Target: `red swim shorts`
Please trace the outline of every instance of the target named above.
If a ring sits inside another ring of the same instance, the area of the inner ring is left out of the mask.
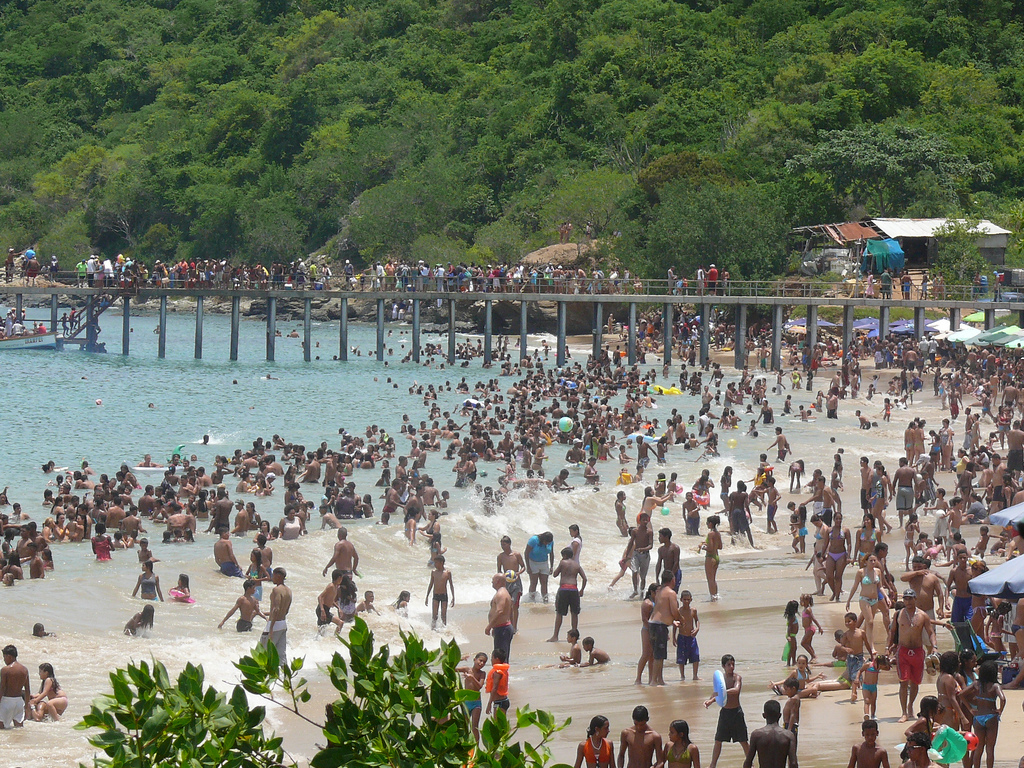
[[[922,683],[925,664],[925,652],[923,648],[907,648],[900,645],[897,656],[897,665],[898,677],[901,682],[911,682],[918,686]]]

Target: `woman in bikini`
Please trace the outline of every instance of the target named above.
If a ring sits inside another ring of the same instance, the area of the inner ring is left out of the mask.
[[[881,588],[881,564],[877,557],[873,555],[861,557],[861,567],[857,572],[846,605],[846,610],[849,611],[852,600],[859,590],[860,594],[859,604],[863,627],[868,639],[873,637],[874,616],[880,610],[879,603],[885,601],[885,595]]]
[[[722,548],[722,542],[721,533],[717,530],[720,523],[720,518],[717,514],[707,518],[708,531],[705,542],[698,547],[698,552],[703,550],[705,554],[705,571],[710,595],[713,602],[718,600],[717,572],[720,564],[720,557],[719,553]]]
[[[39,664],[39,676],[42,681],[39,693],[30,698],[29,703],[32,709],[31,714],[34,720],[41,721],[48,714],[53,721],[59,721],[68,706],[68,697],[56,679],[52,665],[48,663]]]
[[[978,679],[960,694],[960,701],[974,710],[973,729],[979,740],[979,745],[973,753],[973,768],[980,768],[982,755],[984,751],[987,768],[993,768],[995,743],[997,738],[1000,718],[1006,704],[1005,696],[998,682],[998,668],[995,661],[986,661],[979,666]]]
[[[879,540],[875,526],[875,521],[873,516],[869,514],[864,514],[862,522],[862,527],[858,532],[853,554],[853,558],[860,563],[861,558],[871,554]]]
[[[700,768],[700,756],[698,747],[690,740],[688,723],[684,720],[676,720],[671,723],[669,733],[669,744],[665,754],[665,768]]]
[[[610,723],[606,717],[599,715],[592,718],[587,733],[587,738],[578,745],[577,754],[574,768],[582,768],[585,764],[587,768],[612,768],[614,764],[614,748],[612,742],[607,738],[610,731]]]
[[[843,517],[842,512],[836,511],[834,516],[833,525],[827,529],[827,544],[825,565],[827,582],[832,590],[831,601],[839,602],[842,592],[842,581],[851,548],[851,535],[848,528],[842,527]]]

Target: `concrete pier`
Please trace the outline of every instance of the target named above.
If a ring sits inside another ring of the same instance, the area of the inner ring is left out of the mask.
[[[670,365],[672,358],[672,349],[674,341],[674,337],[673,333],[674,327],[673,305],[669,303],[664,303],[662,311],[663,358],[663,365]]]
[[[594,304],[594,318],[592,355],[595,360],[600,356],[603,344],[603,303],[598,302]]]
[[[21,321],[23,314],[23,295],[19,292],[15,297],[15,311],[17,320]]]
[[[914,307],[914,338],[920,340],[924,337],[926,319],[924,307]]]
[[[565,366],[566,362],[566,302],[562,301],[557,303],[557,327],[556,350],[556,365],[560,368]]]
[[[58,314],[59,310],[59,296],[56,294],[52,294],[50,301],[50,308],[51,316],[50,329],[53,333],[57,331],[59,320]]]
[[[240,297],[232,297],[231,318],[229,356],[229,360],[233,362],[238,360],[239,342],[240,314]]]
[[[303,356],[305,362],[310,362],[312,358],[311,347],[311,298],[306,298],[304,302],[303,327]]]
[[[417,363],[420,362],[420,323],[421,303],[419,299],[414,299],[412,303],[412,334],[411,338],[412,350],[412,360]]]
[[[275,361],[276,355],[276,297],[270,296],[267,300],[267,325],[266,360],[271,362]]]
[[[158,358],[163,360],[166,356],[166,334],[167,312],[167,295],[160,296],[159,309],[159,322],[158,345]]]
[[[195,359],[202,359],[203,353],[203,331],[204,309],[204,296],[197,296],[197,306],[195,326],[195,342],[194,355]]]
[[[376,361],[383,361],[385,358],[385,334],[384,330],[385,316],[385,304],[383,299],[378,299],[376,303]]]
[[[995,309],[991,308],[986,308],[984,311],[984,327],[986,331],[990,330],[996,326],[996,320]]]
[[[782,370],[782,344],[783,314],[784,306],[775,304],[772,308],[772,335],[771,370]]]
[[[484,362],[489,364],[492,360],[492,355],[493,305],[493,301],[489,300],[484,300],[484,337],[483,342]]]
[[[94,303],[89,301],[86,321],[87,325],[86,330],[86,347],[87,351],[96,351],[98,338],[97,318]]]
[[[853,323],[854,323],[854,306],[844,306],[843,311],[842,349],[844,357],[846,356],[853,345],[854,333]]]
[[[887,337],[889,333],[890,315],[890,307],[887,305],[883,305],[879,307],[879,339],[883,339]]]
[[[455,328],[456,316],[456,304],[454,299],[450,299],[448,303],[448,349],[447,360],[449,365],[455,364],[456,348],[456,332]]]
[[[637,356],[636,352],[637,334],[636,324],[637,322],[637,308],[635,302],[630,302],[628,306],[628,332],[627,355],[628,364],[631,366],[636,364]]]
[[[338,357],[339,361],[347,361],[349,348],[348,339],[348,299],[343,297],[340,301],[339,346],[339,353]]]
[[[712,310],[712,306],[707,303],[700,303],[700,336],[699,363],[702,367],[709,362],[710,356],[710,317]]]
[[[126,356],[130,354],[130,335],[131,331],[130,326],[130,297],[125,295],[122,300],[122,355]]]
[[[734,344],[734,367],[740,370],[746,366],[747,314],[747,309],[746,305],[738,305],[736,308]]]
[[[806,329],[805,340],[808,350],[812,350],[816,346],[817,340],[818,307],[815,305],[807,306]]]
[[[525,360],[528,355],[528,304],[525,302],[521,302],[520,307],[520,361]]]
[[[949,310],[950,331],[954,331],[959,330],[961,325],[961,311],[959,307],[954,307]]]

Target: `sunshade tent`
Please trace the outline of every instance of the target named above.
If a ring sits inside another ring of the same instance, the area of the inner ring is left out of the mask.
[[[806,327],[806,318],[799,318],[788,321],[784,326],[791,329],[797,327]],[[836,324],[820,318],[817,322],[817,327],[836,327]]]
[[[985,313],[982,309],[981,311],[977,311],[963,318],[963,321],[968,322],[985,322]],[[995,310],[995,317],[1003,317],[1009,314],[1009,310]]]
[[[982,334],[981,330],[975,328],[967,327],[951,333],[947,336],[947,340],[955,342],[967,342]]]
[[[969,586],[972,594],[977,595],[997,597],[1004,599],[1011,600],[1024,598],[1024,556],[1019,556],[1010,560],[995,568],[969,581]]]
[[[927,328],[937,333],[946,333],[950,331],[951,327],[950,321],[946,318],[941,318],[937,320],[926,323]]]
[[[1015,523],[1024,521],[1024,503],[1020,503],[1006,508],[998,512],[992,513],[989,517],[989,522],[995,525],[1006,526],[1015,524]]]
[[[854,329],[869,329],[867,330],[877,329],[879,322],[877,318],[862,318],[862,319],[854,321],[853,326]]]
[[[1002,325],[984,332],[970,340],[971,344],[976,346],[983,345],[1004,343],[1012,340],[1018,337],[1020,329],[1017,325]]]

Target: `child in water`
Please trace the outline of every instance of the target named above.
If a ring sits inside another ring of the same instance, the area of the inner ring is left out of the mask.
[[[195,603],[195,600],[191,597],[189,583],[189,578],[187,574],[180,574],[178,582],[176,586],[169,590],[169,595],[172,599],[172,601],[190,604]]]
[[[812,611],[813,601],[813,596],[809,594],[802,594],[800,600],[800,605],[802,609],[801,618],[804,634],[801,645],[809,654],[812,662],[816,660],[816,655],[812,646],[812,641],[814,634],[814,627],[817,627],[818,634],[823,634],[823,628],[814,616]]]
[[[796,665],[797,647],[796,638],[799,632],[799,622],[797,618],[797,614],[799,610],[799,604],[797,600],[792,600],[787,603],[784,613],[787,622],[786,635],[786,642],[784,647],[783,660],[786,661],[787,666],[792,666]]]
[[[891,669],[891,663],[886,655],[875,657],[862,667],[857,677],[863,693],[864,711],[864,720],[875,720],[879,673]]]

